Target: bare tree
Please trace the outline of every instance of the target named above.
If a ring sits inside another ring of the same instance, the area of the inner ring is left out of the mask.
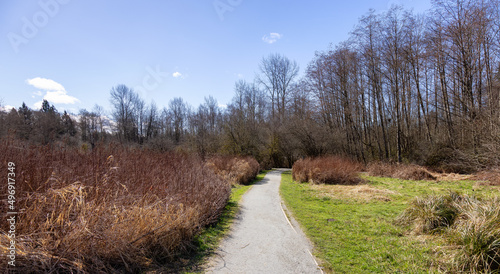
[[[186,122],[188,115],[189,109],[188,105],[184,102],[182,98],[175,98],[169,102],[169,110],[171,117],[171,123],[173,138],[176,144],[179,144],[184,134],[186,127]]]
[[[138,99],[138,95],[131,89],[124,85],[118,85],[111,89],[111,99],[110,101],[114,108],[113,115],[114,120],[117,124],[117,129],[119,138],[128,141],[132,141],[136,139],[137,135],[137,127],[136,122],[135,111],[136,103]]]
[[[289,87],[297,76],[299,71],[299,67],[295,61],[292,61],[283,55],[275,54],[271,54],[267,58],[263,58],[260,64],[260,70],[261,74],[258,79],[259,83],[262,84],[271,97],[271,114],[274,119],[276,115],[277,110],[279,120],[282,120],[286,107],[286,103]]]

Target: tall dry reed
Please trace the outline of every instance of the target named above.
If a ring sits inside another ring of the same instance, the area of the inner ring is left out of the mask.
[[[253,179],[257,176],[260,171],[260,166],[258,162],[252,157],[248,156],[214,156],[207,160],[206,165],[210,168],[217,174],[221,176],[234,184],[247,184],[251,183]]]
[[[118,145],[100,146],[89,152],[60,147],[30,147],[24,144],[4,141],[0,145],[1,178],[7,178],[7,162],[16,163],[16,206],[19,212],[16,230],[16,271],[25,273],[48,272],[81,272],[86,273],[109,272],[136,272],[161,264],[169,264],[180,254],[189,250],[190,242],[202,227],[215,221],[228,201],[230,190],[228,184],[205,165],[200,159],[188,155],[137,150]],[[9,239],[5,233],[8,229],[7,222],[1,221],[0,250],[6,255]],[[7,191],[5,183],[0,188],[1,199],[0,212],[5,221]],[[8,270],[7,260],[1,260],[0,271]]]

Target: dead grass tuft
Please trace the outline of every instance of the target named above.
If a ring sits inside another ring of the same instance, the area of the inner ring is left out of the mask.
[[[414,233],[419,234],[430,234],[440,232],[444,229],[452,225],[460,212],[457,206],[457,202],[464,199],[468,199],[468,197],[462,196],[454,192],[450,192],[448,195],[421,197],[415,198],[405,210],[397,219],[397,223],[402,225],[411,226]]]
[[[431,234],[437,232],[443,233],[447,240],[451,245],[452,252],[450,253],[451,269],[453,273],[498,273],[500,269],[500,202],[498,198],[482,200],[453,192],[447,195],[423,197],[416,198],[398,218],[397,222],[403,225],[411,226],[415,234]]]
[[[487,273],[496,273],[500,272],[500,200],[496,198],[491,200],[481,201],[471,199],[459,204],[459,208],[461,213],[450,234],[452,234],[452,241],[460,248],[453,261],[453,265],[458,272]]]

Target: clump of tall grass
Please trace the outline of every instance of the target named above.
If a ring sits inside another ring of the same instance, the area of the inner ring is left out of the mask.
[[[372,176],[377,176],[395,178],[406,180],[436,180],[436,177],[423,167],[417,165],[409,164],[394,164],[378,162],[374,162],[369,164],[367,168],[368,174]]]
[[[459,251],[455,257],[454,262],[456,270],[465,272],[484,273],[496,273],[500,272],[500,200],[497,198],[491,200],[481,201],[470,201],[460,204],[460,209],[461,213],[450,233],[452,242],[460,247]]]
[[[292,170],[293,180],[301,182],[309,182],[317,184],[355,185],[360,183],[362,181],[358,176],[358,172],[362,171],[362,165],[349,159],[337,156],[327,156],[325,157],[311,158],[301,159],[294,163]]]
[[[416,198],[402,214],[397,218],[397,222],[412,227],[414,232],[418,234],[427,234],[439,232],[453,245],[457,247],[457,251],[450,265],[453,272],[492,273],[500,273],[500,202],[498,198],[482,200],[452,192],[447,195],[437,196],[431,196],[423,198]]]
[[[252,157],[248,156],[214,156],[207,160],[206,165],[216,173],[232,183],[233,184],[241,184],[243,185],[251,183],[260,171],[260,166],[258,162]]]
[[[453,224],[460,212],[458,208],[457,201],[467,198],[455,192],[450,192],[448,195],[421,197],[415,198],[400,216],[396,220],[398,224],[412,226],[413,233],[422,234],[439,232]]]
[[[192,238],[205,226],[216,221],[229,199],[230,187],[222,178],[206,167],[200,159],[187,155],[130,149],[117,145],[98,147],[88,152],[71,149],[48,147],[28,147],[20,143],[1,142],[0,147],[0,162],[3,166],[0,176],[7,178],[6,162],[16,163],[16,206],[19,212],[16,233],[17,244],[16,271],[26,273],[35,272],[81,272],[86,273],[109,272],[138,272],[154,266],[174,263],[177,256],[190,249]],[[5,255],[10,240],[4,233],[9,230],[7,222],[0,222],[0,252]],[[6,184],[1,184],[0,189],[2,201],[0,211],[4,216],[6,212]],[[3,273],[8,270],[7,260],[1,260],[0,269]]]

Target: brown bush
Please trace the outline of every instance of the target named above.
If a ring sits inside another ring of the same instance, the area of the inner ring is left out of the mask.
[[[436,180],[436,177],[423,167],[415,165],[399,164],[391,164],[379,162],[369,164],[367,170],[369,175],[374,176],[386,177],[395,178],[406,180]]]
[[[470,178],[475,181],[479,181],[482,185],[483,184],[494,186],[500,186],[500,170],[492,170],[488,171],[482,171],[475,174]]]
[[[178,254],[189,249],[190,242],[202,227],[215,221],[228,201],[230,190],[228,183],[204,166],[200,159],[186,155],[127,149],[120,146],[99,147],[88,153],[72,149],[43,147],[28,147],[18,144],[2,142],[0,146],[1,177],[7,178],[7,162],[15,162],[16,184],[16,209],[19,213],[16,228],[16,271],[24,273],[37,272],[137,272],[155,265],[173,262]],[[0,248],[3,255],[7,254],[10,239],[5,235],[9,228],[7,222],[1,222]],[[3,219],[7,219],[7,184],[1,184],[0,189],[2,200],[0,207]],[[1,260],[0,270],[5,273],[8,269],[7,260]]]
[[[215,156],[206,161],[208,162],[205,164],[210,168],[217,174],[234,184],[250,184],[260,171],[260,166],[258,162],[252,157],[248,156]]]
[[[317,184],[327,184],[350,185],[357,184],[361,182],[358,176],[358,173],[363,167],[358,163],[348,159],[336,156],[327,156],[329,157],[309,158],[300,160],[294,163],[292,170],[293,179],[300,182],[309,182]]]

